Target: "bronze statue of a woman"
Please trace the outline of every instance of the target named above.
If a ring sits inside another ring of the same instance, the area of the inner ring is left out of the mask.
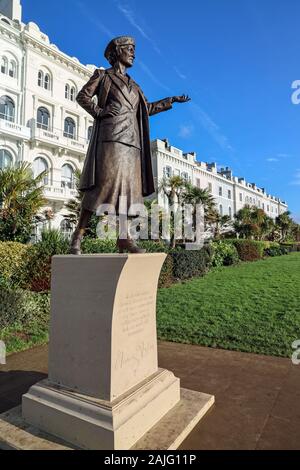
[[[141,89],[125,71],[132,66],[135,58],[135,41],[132,37],[123,36],[114,39],[108,44],[104,55],[112,67],[106,70],[96,69],[92,77],[79,93],[76,101],[95,118],[94,125],[89,147],[82,174],[79,188],[83,193],[81,211],[78,225],[73,235],[71,243],[71,254],[81,255],[80,246],[83,235],[92,215],[101,205],[110,204],[114,206],[116,214],[120,215],[123,210],[131,218],[130,207],[134,204],[143,204],[143,198],[150,195],[155,191],[152,170],[149,125],[149,116],[171,109],[174,102],[183,103],[191,99],[187,96],[177,96],[150,103],[146,99]],[[145,251],[137,247],[129,234],[124,239],[118,238],[117,245],[120,253],[126,250],[132,253],[141,253]],[[119,203],[120,198],[126,196],[127,207],[121,207]],[[93,99],[95,95],[98,100],[96,105]]]

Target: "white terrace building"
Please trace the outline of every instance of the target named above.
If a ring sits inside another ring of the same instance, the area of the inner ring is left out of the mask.
[[[55,215],[53,226],[63,228],[64,203],[76,194],[74,183],[74,170],[82,168],[93,123],[93,119],[75,102],[77,92],[88,80],[95,68],[93,65],[84,66],[76,58],[68,56],[59,50],[39,28],[36,24],[30,22],[26,25],[21,22],[21,8],[19,0],[0,0],[0,167],[14,164],[22,161],[31,162],[35,176],[45,170],[49,171],[46,181],[46,197],[49,203],[47,209],[51,209]]]
[[[181,150],[171,146],[167,140],[156,140],[151,143],[152,151],[152,160],[155,179],[157,187],[161,178],[178,175],[191,182],[193,185],[203,189],[208,188],[214,197],[218,208],[221,215],[228,215],[232,217],[245,205],[255,206],[264,210],[270,217],[275,218],[281,213],[286,211],[288,208],[285,202],[267,193],[265,189],[259,188],[253,183],[249,183],[243,178],[234,177],[230,168],[224,168],[218,171],[216,163],[210,163],[200,162],[196,160],[196,153],[183,153]],[[166,197],[162,194],[157,194],[156,196],[160,205],[167,207],[167,202]]]
[[[31,162],[35,176],[48,169],[48,175],[45,179],[46,187],[45,195],[48,202],[46,209],[51,210],[55,217],[51,223],[52,227],[59,227],[68,231],[64,218],[66,211],[63,204],[76,194],[74,182],[74,173],[76,169],[82,169],[94,120],[75,101],[77,93],[88,80],[96,67],[92,65],[83,66],[75,57],[70,57],[58,49],[40,29],[37,25],[31,22],[27,24],[22,23],[20,0],[0,0],[0,168],[24,161]],[[272,217],[287,209],[285,203],[269,195],[265,191],[247,183],[242,179],[233,178],[230,169],[218,174],[216,165],[196,162],[196,154],[186,154],[163,141],[157,140],[152,143],[154,173],[157,183],[164,175],[179,174],[190,180],[194,184],[203,188],[209,187],[216,199],[221,213],[232,215],[247,203],[260,206]],[[157,195],[160,204],[165,204],[164,197]]]

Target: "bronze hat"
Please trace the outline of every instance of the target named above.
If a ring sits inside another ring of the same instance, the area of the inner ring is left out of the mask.
[[[110,42],[106,48],[104,54],[105,58],[108,60],[111,53],[116,47],[117,46],[134,45],[135,47],[135,39],[129,36],[119,36],[121,37],[117,37],[110,41]]]

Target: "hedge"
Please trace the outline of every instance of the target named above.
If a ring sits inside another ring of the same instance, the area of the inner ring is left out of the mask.
[[[285,242],[280,244],[281,247],[287,249],[289,253],[294,252],[299,252],[300,250],[300,243],[298,242]]]
[[[239,263],[239,256],[236,247],[232,244],[227,243],[223,241],[213,242],[212,246],[213,250],[212,265],[215,267],[227,266]]]
[[[266,248],[265,242],[245,239],[234,239],[230,240],[226,240],[227,243],[232,243],[236,247],[240,260],[245,261],[255,261],[263,258],[264,254],[265,246]]]
[[[207,273],[210,267],[211,267],[213,251],[211,246],[205,245],[201,250],[191,251],[171,251],[170,254],[172,256],[174,265],[173,270],[173,274],[175,279],[180,280],[184,280],[196,277],[202,276]]]
[[[174,267],[173,257],[169,254],[168,254],[166,259],[162,267],[162,268],[159,279],[158,288],[163,288],[170,287],[174,282],[175,281],[173,273]]]

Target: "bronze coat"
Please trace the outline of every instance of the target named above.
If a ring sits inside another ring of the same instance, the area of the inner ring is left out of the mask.
[[[118,116],[111,116],[109,120],[110,126],[105,125],[105,136],[101,124],[101,117],[108,115],[110,110],[106,108],[107,97],[111,89],[112,82],[121,92],[125,100],[128,100],[128,89],[126,84],[119,79],[115,80],[115,72],[113,68],[106,70],[96,69],[92,77],[79,93],[76,99],[79,104],[95,119],[91,138],[82,174],[79,188],[82,192],[96,187],[95,169],[96,165],[96,159],[101,159],[101,152],[98,148],[100,141],[118,141],[109,137],[117,134],[116,128],[119,124]],[[152,168],[150,142],[149,116],[168,110],[172,108],[172,100],[168,98],[152,103],[148,102],[139,86],[130,78],[131,82],[137,86],[140,96],[139,122],[141,157],[142,189],[144,197],[148,196],[155,192]],[[92,100],[95,95],[98,99],[98,105]]]

